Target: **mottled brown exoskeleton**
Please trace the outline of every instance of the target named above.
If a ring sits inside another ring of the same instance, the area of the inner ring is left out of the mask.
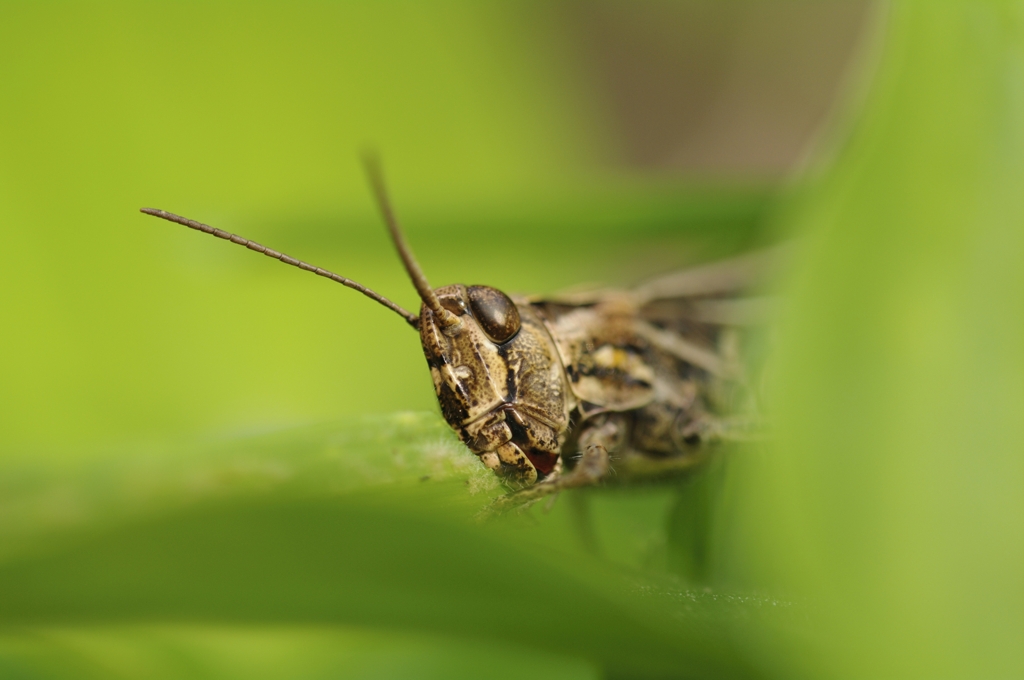
[[[219,229],[160,210],[145,208],[142,212],[197,229],[354,288],[404,317],[419,333],[443,417],[481,462],[496,473],[512,492],[497,503],[498,508],[521,504],[561,489],[595,483],[610,474],[612,458],[618,472],[651,473],[684,468],[699,459],[700,444],[721,434],[724,420],[712,407],[714,387],[742,378],[735,352],[729,350],[727,329],[739,313],[748,316],[750,304],[729,297],[764,271],[767,259],[753,256],[669,275],[628,291],[606,291],[550,297],[511,297],[489,286],[455,284],[433,290],[408,248],[389,203],[378,168],[372,161],[367,163],[375,193],[394,242],[423,303],[417,316],[360,284]]]

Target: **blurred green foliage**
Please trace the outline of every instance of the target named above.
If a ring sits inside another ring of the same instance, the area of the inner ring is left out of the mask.
[[[1019,646],[1024,637],[1024,364],[1024,3],[897,2],[890,7],[877,74],[836,163],[781,204],[747,188],[700,189],[593,168],[600,130],[528,5],[508,4],[4,5],[0,25],[0,219],[9,256],[1,269],[0,409],[0,677],[1016,677],[1024,674]],[[675,484],[566,493],[550,511],[478,525],[472,517],[499,490],[439,420],[415,339],[398,318],[351,293],[134,212],[147,203],[202,219],[352,276],[412,308],[414,297],[378,223],[354,158],[366,141],[380,146],[410,239],[436,286],[456,280],[535,292],[588,281],[626,284],[653,270],[736,250],[775,234],[802,237],[766,379],[773,441],[723,452],[715,468]]]
[[[790,317],[780,328],[773,400],[779,431],[770,461],[752,476],[744,499],[751,551],[762,577],[812,601],[810,635],[792,656],[779,656],[812,676],[869,677],[1018,677],[1023,674],[1024,600],[1024,328],[1024,6],[1020,3],[894,3],[883,61],[857,131],[828,179],[810,191],[793,226],[810,234],[804,265],[794,276]]]

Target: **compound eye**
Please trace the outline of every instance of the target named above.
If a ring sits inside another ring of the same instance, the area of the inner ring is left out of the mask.
[[[502,292],[488,286],[469,286],[467,290],[470,307],[474,316],[486,334],[497,343],[504,343],[511,339],[520,330],[521,322],[518,310],[512,300]]]

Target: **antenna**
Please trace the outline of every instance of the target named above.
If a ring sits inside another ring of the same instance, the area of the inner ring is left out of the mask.
[[[364,153],[364,164],[380,208],[394,243],[409,275],[422,300],[444,327],[450,327],[460,323],[458,317],[450,311],[441,306],[438,298],[415,259],[405,240],[389,201],[379,160],[374,153]]]
[[[245,247],[282,262],[316,274],[358,291],[402,316],[414,329],[419,327],[419,318],[378,293],[350,279],[301,261],[242,237],[181,216],[158,209],[142,208],[140,212],[189,227]]]

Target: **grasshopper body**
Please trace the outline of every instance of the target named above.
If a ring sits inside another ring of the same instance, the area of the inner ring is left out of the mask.
[[[700,444],[721,432],[721,416],[713,407],[715,386],[741,376],[737,362],[722,350],[735,310],[729,306],[734,293],[764,273],[766,258],[752,256],[664,277],[630,291],[608,291],[543,298],[513,297],[488,286],[450,285],[433,290],[407,247],[390,206],[376,165],[370,162],[370,175],[392,237],[423,303],[417,316],[360,284],[238,236],[164,211],[146,208],[141,211],[197,229],[354,288],[404,317],[418,331],[443,417],[469,449],[514,492],[504,498],[517,505],[563,488],[595,483],[607,475],[613,457],[617,467],[649,471],[683,468],[699,458]]]
[[[695,453],[697,445],[714,430],[715,417],[708,408],[708,388],[723,370],[716,344],[720,331],[716,326],[677,315],[675,323],[649,321],[652,306],[629,292],[604,292],[594,300],[575,304],[563,299],[513,299],[490,287],[455,285],[436,290],[442,305],[454,313],[460,322],[447,327],[436,322],[429,308],[421,309],[421,339],[442,413],[463,442],[514,489],[563,475],[579,455],[592,448],[604,449],[599,455],[637,454],[653,458],[680,457]],[[492,332],[491,316],[518,322],[500,324],[501,334]],[[685,325],[689,333],[684,340],[677,327]],[[657,307],[664,312],[664,300]]]

